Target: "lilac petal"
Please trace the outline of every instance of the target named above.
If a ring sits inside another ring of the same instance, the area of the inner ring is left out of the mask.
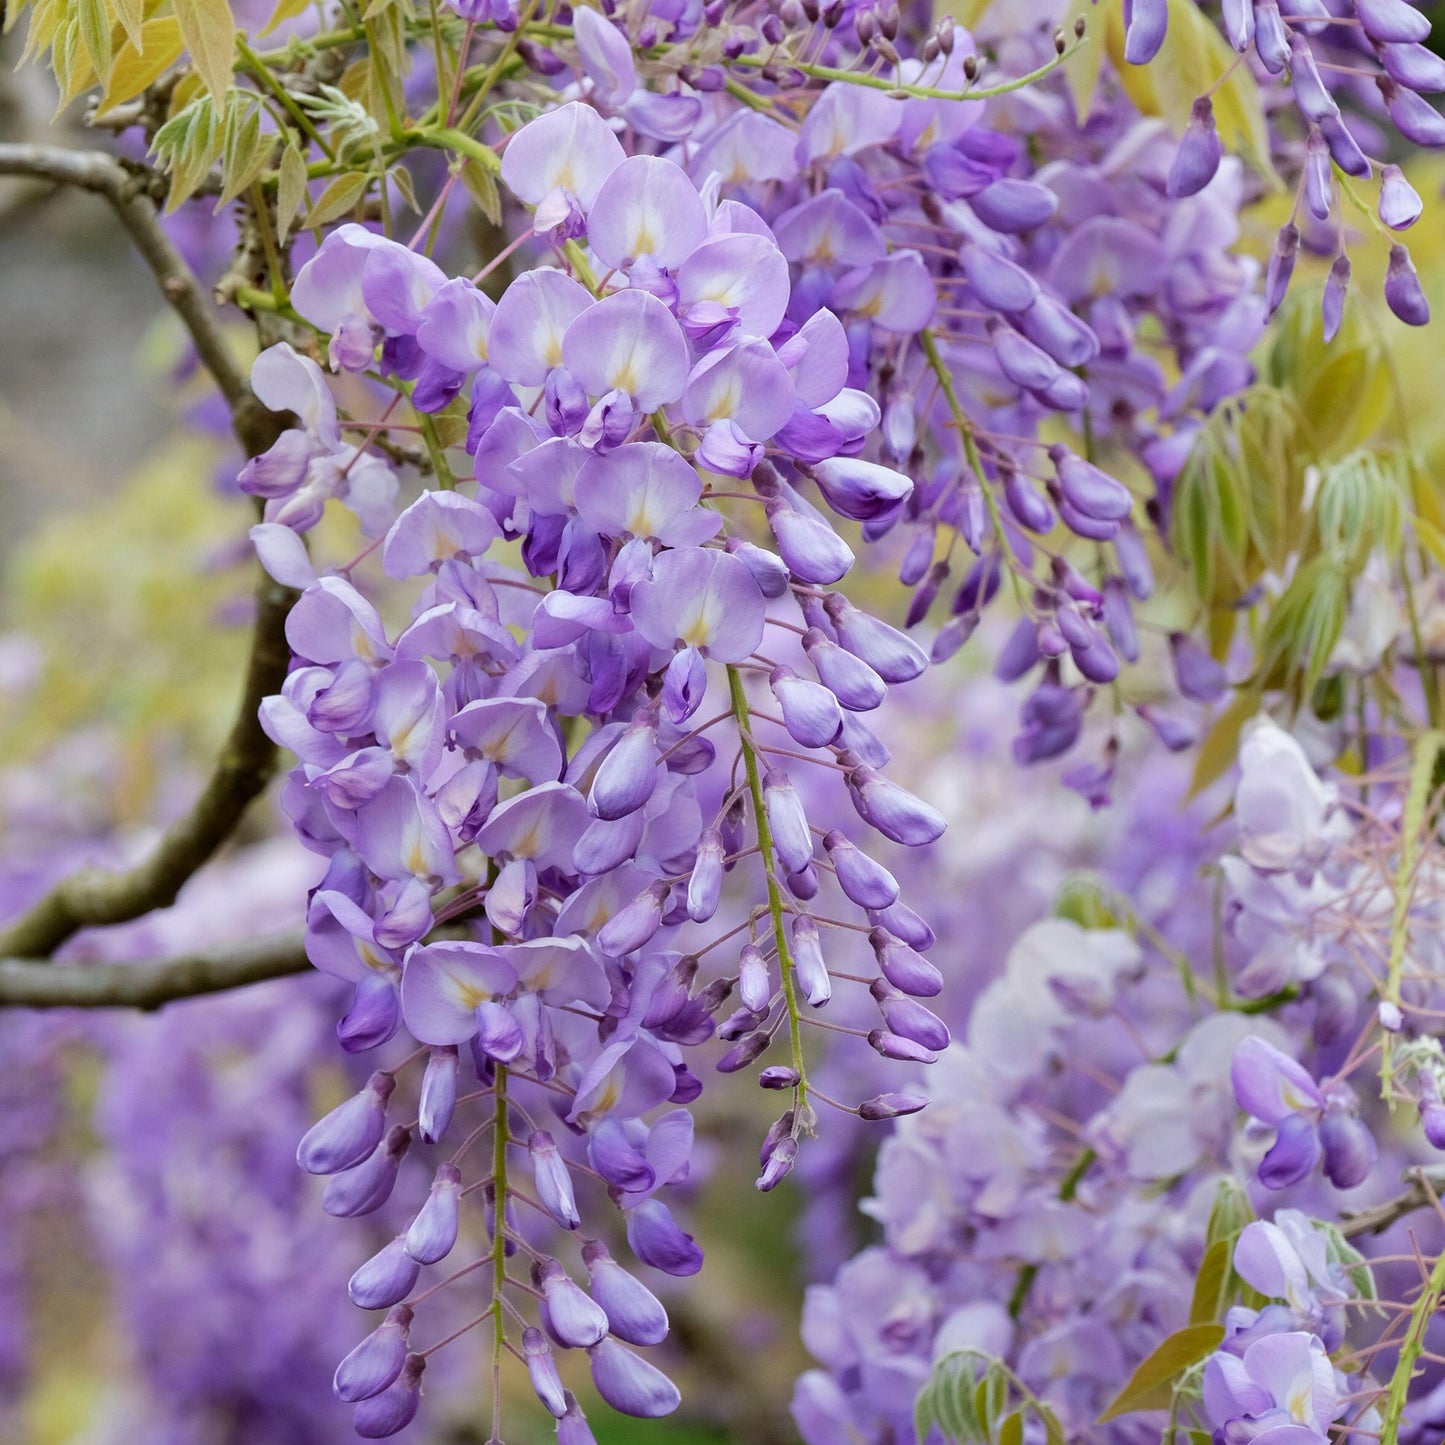
[[[620,291],[587,308],[568,326],[562,345],[562,360],[592,396],[616,390],[633,398],[640,410],[651,411],[679,399],[687,379],[688,351],[684,335],[667,307],[645,291]]]
[[[525,272],[510,284],[496,307],[491,323],[489,348],[490,368],[508,381],[527,386],[542,386],[550,370],[564,362],[564,338],[572,324],[594,304],[586,288],[560,271],[539,269]]]
[[[584,209],[591,206],[605,180],[626,158],[620,142],[596,111],[575,101],[541,114],[514,134],[503,153],[501,172],[504,183],[521,201],[534,206],[557,190],[574,197]]]
[[[580,517],[596,532],[609,537],[651,538],[671,547],[695,546],[715,535],[722,523],[721,516],[698,506],[703,486],[694,468],[672,448],[659,443],[631,443],[587,460],[577,473],[572,496]]]
[[[586,804],[577,790],[563,783],[549,782],[533,788],[502,804],[494,811],[477,835],[476,843],[486,854],[496,857],[504,854],[532,860],[540,871],[548,867],[565,867],[587,821]]]
[[[476,1008],[495,996],[508,994],[517,986],[516,974],[492,947],[458,940],[412,949],[407,958],[402,985],[402,1008],[409,1030],[421,1042],[440,1046],[464,1043],[477,1033]]]
[[[485,759],[506,776],[521,777],[532,783],[555,781],[562,769],[562,751],[546,706],[539,698],[485,698],[466,705],[452,717],[448,729],[449,744],[462,750],[467,757]]]
[[[655,647],[670,649],[678,645],[692,647],[720,662],[735,663],[744,660],[762,643],[766,605],[753,575],[743,563],[727,553],[714,550],[687,549],[664,552],[655,559],[651,577],[631,589],[632,621],[638,632]]]
[[[623,268],[645,258],[673,271],[698,247],[707,234],[707,215],[702,199],[687,173],[672,161],[656,156],[634,155],[626,159],[607,177],[590,208],[587,221],[588,242],[595,256],[607,267]]]
[[[398,579],[423,575],[437,570],[443,562],[456,558],[468,561],[483,557],[500,533],[493,515],[474,500],[453,491],[427,492],[411,505],[396,520],[387,533],[382,552],[383,566],[388,576]]]
[[[628,98],[637,87],[637,77],[630,43],[626,35],[597,11],[580,6],[573,17],[573,31],[582,65],[603,100],[613,105],[620,104]]]
[[[654,1199],[649,1199],[626,1212],[626,1231],[629,1245],[639,1260],[674,1276],[691,1276],[702,1268],[703,1254],[691,1238],[678,1227],[666,1205]]]
[[[750,441],[759,442],[769,439],[793,414],[795,402],[791,378],[766,341],[751,340],[708,353],[691,371],[681,398],[682,417],[694,426],[707,427],[724,420],[732,421]]]
[[[1229,1074],[1236,1100],[1245,1112],[1267,1124],[1279,1125],[1299,1111],[1317,1110],[1324,1103],[1319,1087],[1302,1065],[1263,1039],[1251,1036],[1241,1041],[1234,1053]]]
[[[881,330],[911,335],[932,324],[937,303],[934,281],[920,255],[910,250],[896,252],[864,269],[849,272],[839,280],[832,293],[832,303],[842,309],[861,314]]]
[[[694,249],[677,270],[678,308],[680,316],[705,303],[720,307],[735,319],[743,337],[770,338],[783,320],[790,293],[790,281],[787,262],[778,247],[766,237],[741,233],[712,237]]]
[[[773,224],[780,249],[788,260],[804,265],[851,266],[869,265],[887,255],[886,243],[874,222],[839,189],[830,188],[784,213]]]

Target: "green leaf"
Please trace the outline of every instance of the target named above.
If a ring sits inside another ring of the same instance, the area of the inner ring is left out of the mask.
[[[1189,795],[1192,799],[1225,773],[1237,758],[1240,734],[1244,724],[1259,712],[1262,700],[1259,692],[1253,689],[1241,689],[1230,704],[1216,719],[1198,749]]]
[[[1207,1248],[1195,1282],[1189,1317],[1191,1325],[1207,1324],[1219,1320],[1229,1292],[1233,1239],[1221,1238],[1216,1240]]]
[[[1173,1382],[1186,1370],[1215,1351],[1224,1337],[1224,1326],[1217,1324],[1191,1324],[1167,1337],[1136,1369],[1125,1387],[1099,1418],[1099,1423],[1105,1423],[1122,1415],[1145,1409],[1167,1408],[1171,1399]]]
[[[1000,1425],[997,1436],[997,1445],[1023,1445],[1024,1433],[1023,1410],[1016,1410],[1004,1418]]]
[[[260,127],[260,107],[239,102],[228,107],[226,128],[222,149],[222,169],[223,187],[218,206],[228,203],[256,179],[269,157],[275,143],[275,134],[262,135]]]
[[[222,103],[230,86],[236,53],[235,40],[236,30],[228,0],[175,0],[175,12],[185,44],[197,72],[216,102]]]
[[[351,210],[366,192],[372,178],[368,173],[350,173],[337,178],[325,189],[309,211],[303,223],[307,229],[313,229],[334,220]]]
[[[103,80],[108,77],[113,58],[111,39],[112,24],[103,0],[76,0],[76,12],[82,41],[96,75]]]
[[[1206,1243],[1210,1245],[1220,1240],[1233,1240],[1245,1225],[1253,1221],[1256,1216],[1247,1194],[1237,1180],[1227,1177],[1220,1180],[1217,1186],[1206,1229]]]
[[[462,164],[460,176],[464,186],[482,213],[493,226],[499,225],[501,220],[501,200],[496,180],[488,169],[471,157],[467,157]]]
[[[304,157],[288,133],[287,143],[282,155],[278,177],[276,217],[279,243],[283,246],[307,193],[308,176]]]
[[[144,40],[145,0],[110,0],[116,18],[123,30],[127,40],[138,47],[142,47]]]

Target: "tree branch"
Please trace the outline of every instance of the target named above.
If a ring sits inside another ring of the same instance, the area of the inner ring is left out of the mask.
[[[1438,1171],[1430,1171],[1419,1165],[1405,1171],[1403,1177],[1410,1185],[1404,1193],[1375,1205],[1344,1212],[1341,1233],[1347,1238],[1380,1233],[1398,1220],[1419,1209],[1433,1205],[1445,1180]]]
[[[97,194],[109,203],[145,262],[153,272],[162,293],[186,327],[202,361],[231,408],[234,430],[248,456],[259,455],[273,443],[282,428],[281,420],[253,396],[244,371],[233,356],[215,310],[202,285],[163,228],[154,205],[145,192],[144,180],[128,171],[120,162],[105,153],[31,144],[0,144],[0,176],[24,176],[70,186]]]
[[[258,712],[262,698],[280,689],[290,659],[283,626],[295,594],[262,575],[257,591],[253,639],[242,698],[232,729],[208,782],[190,811],[168,830],[149,859],[124,874],[84,870],[61,882],[27,913],[0,932],[0,958],[44,959],[82,927],[116,924],[172,903],[183,884],[230,836],[249,803],[265,788],[276,767],[276,750],[259,725]],[[267,451],[284,428],[285,419],[259,403],[231,352],[215,310],[202,285],[165,232],[140,180],[108,155],[47,146],[0,144],[0,175],[25,176],[71,185],[100,195],[111,205],[188,331],[200,357],[230,406],[234,431],[248,457]]]
[[[303,934],[293,931],[182,957],[133,963],[66,964],[5,958],[0,960],[0,1006],[156,1009],[174,1000],[224,991],[305,971],[310,967],[304,949]]]

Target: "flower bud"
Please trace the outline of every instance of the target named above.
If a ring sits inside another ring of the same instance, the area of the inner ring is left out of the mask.
[[[370,1398],[388,1387],[400,1374],[406,1361],[409,1330],[413,1315],[410,1307],[398,1304],[388,1314],[384,1322],[356,1346],[338,1365],[333,1381],[334,1392],[341,1401],[351,1403]]]
[[[561,1419],[567,1412],[566,1396],[555,1360],[542,1332],[534,1327],[528,1327],[523,1329],[522,1340],[523,1355],[534,1392],[547,1410],[556,1418]]]
[[[329,1175],[354,1166],[373,1152],[381,1140],[385,1127],[386,1105],[395,1087],[394,1077],[390,1073],[379,1071],[372,1074],[364,1088],[311,1127],[298,1145],[297,1161],[301,1168],[310,1174]]]
[[[794,915],[791,927],[791,943],[795,976],[807,1002],[813,1007],[821,1007],[829,1001],[832,991],[831,982],[823,957],[820,935],[816,922],[807,915]]]
[[[327,1213],[337,1217],[354,1217],[369,1213],[380,1207],[389,1198],[395,1184],[400,1162],[410,1145],[410,1132],[400,1125],[394,1125],[384,1140],[365,1161],[347,1170],[331,1175],[322,1193],[322,1207]]]
[[[904,1062],[932,1063],[937,1061],[937,1054],[909,1039],[883,1029],[873,1029],[867,1036],[868,1044],[883,1057]]]
[[[1322,300],[1322,335],[1327,345],[1337,333],[1343,318],[1343,313],[1351,271],[1351,263],[1346,255],[1342,254],[1335,258],[1328,276]]]
[[[420,1382],[426,1367],[425,1357],[410,1353],[399,1376],[383,1391],[358,1403],[353,1414],[353,1427],[359,1436],[366,1439],[386,1438],[397,1433],[412,1421],[419,1406]]]
[[[1180,198],[1194,195],[1206,187],[1216,174],[1222,157],[1222,148],[1215,124],[1212,105],[1207,95],[1195,100],[1188,125],[1178,147],[1167,178],[1167,192],[1171,197]]]
[[[1428,323],[1430,312],[1409,254],[1404,246],[1396,244],[1391,249],[1384,290],[1387,304],[1397,318],[1409,325],[1422,326]]]
[[[406,1235],[405,1244],[407,1253],[420,1264],[433,1264],[446,1257],[454,1247],[458,1233],[461,1190],[461,1175],[456,1165],[444,1161],[438,1168],[427,1202],[418,1213]]]
[[[589,1272],[591,1296],[605,1312],[611,1333],[630,1344],[648,1346],[660,1343],[667,1335],[669,1326],[666,1311],[655,1295],[612,1258],[602,1243],[590,1240],[583,1245],[583,1261]]]
[[[774,847],[779,861],[786,872],[792,873],[806,866],[813,857],[813,843],[805,811],[788,774],[780,769],[768,769],[763,780],[764,805]]]
[[[869,1122],[882,1121],[918,1112],[927,1106],[927,1100],[917,1095],[895,1092],[886,1092],[861,1103],[858,1108],[859,1118]]]
[[[866,909],[886,908],[898,900],[899,886],[892,874],[882,865],[858,848],[839,831],[834,828],[825,835],[823,845],[832,863],[842,891],[856,906]]]
[[[588,1350],[593,1382],[602,1398],[615,1409],[624,1414],[640,1418],[657,1418],[673,1412],[681,1401],[676,1387],[662,1372],[611,1338],[606,1338]]]
[[[686,899],[687,916],[695,923],[705,923],[713,917],[719,905],[724,866],[724,850],[721,836],[717,829],[709,829],[702,835],[688,885]]]
[[[536,1271],[543,1298],[544,1321],[553,1338],[565,1348],[585,1347],[595,1344],[606,1336],[608,1329],[605,1313],[567,1273],[559,1261],[547,1258]]]
[[[642,720],[629,726],[603,759],[596,772],[589,795],[589,809],[595,817],[613,821],[629,815],[642,807],[652,795],[658,778],[655,718],[648,714]]]
[[[348,1284],[348,1294],[354,1304],[363,1309],[387,1308],[398,1303],[410,1292],[416,1281],[420,1267],[417,1261],[407,1253],[405,1236],[398,1236],[354,1272]]]
[[[1423,208],[1421,198],[1406,179],[1398,166],[1387,163],[1382,170],[1378,209],[1379,217],[1384,224],[1395,230],[1406,230],[1419,219]]]
[[[626,1230],[629,1246],[640,1261],[675,1276],[691,1276],[702,1268],[703,1254],[692,1238],[678,1227],[666,1205],[652,1198],[626,1211]]]

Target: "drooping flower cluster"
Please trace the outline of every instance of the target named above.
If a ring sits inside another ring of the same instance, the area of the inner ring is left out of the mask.
[[[412,1126],[392,1121],[400,1068],[382,1070],[302,1141],[302,1166],[330,1177],[323,1205],[335,1215],[365,1215],[392,1195],[412,1147],[460,1137],[411,1225],[352,1278],[354,1302],[393,1313],[337,1378],[364,1434],[391,1433],[413,1413],[427,1354],[406,1351],[419,1272],[453,1255],[469,1194],[486,1206],[495,1292],[484,1316],[505,1322],[508,1253],[526,1252],[552,1346],[586,1349],[602,1397],[631,1414],[663,1414],[678,1402],[672,1385],[628,1345],[654,1346],[667,1331],[661,1305],[594,1240],[581,1249],[591,1296],[514,1215],[521,1198],[565,1233],[582,1225],[573,1176],[602,1185],[622,1209],[630,1248],[642,1264],[685,1276],[702,1262],[658,1192],[686,1175],[698,1081],[682,1052],[713,1037],[713,1014],[735,988],[743,1007],[723,1024],[725,1073],[757,1060],[784,1029],[790,1062],[766,1067],[761,1082],[794,1098],[765,1141],[759,1188],[783,1179],[812,1123],[799,1025],[833,993],[824,929],[871,929],[877,1019],[866,1040],[884,1057],[927,1062],[948,1042],[947,1030],[921,1002],[940,982],[920,953],[933,939],[888,872],[839,828],[816,841],[788,763],[826,766],[859,820],[898,844],[929,843],[943,828],[938,813],[885,777],[886,750],[859,718],[926,666],[920,648],[828,587],[851,568],[853,553],[800,488],[805,477],[830,513],[867,522],[894,516],[913,488],[899,471],[851,457],[865,439],[833,430],[822,409],[851,406],[845,331],[827,309],[788,327],[788,262],[752,211],[702,194],[684,170],[662,157],[627,157],[595,112],[573,103],[530,123],[508,143],[502,176],[566,242],[563,268],[525,271],[492,303],[473,285],[358,227],[337,230],[297,277],[292,303],[330,338],[335,363],[359,371],[376,349],[425,414],[466,388],[474,489],[422,493],[379,541],[382,568],[413,592],[410,620],[391,638],[375,608],[344,574],[312,576],[296,537],[318,466],[346,481],[317,366],[289,349],[264,353],[257,368],[287,381],[266,398],[302,419],[242,481],[270,496],[256,544],[277,579],[306,586],[286,625],[295,662],[283,692],[262,709],[267,731],[299,757],[284,802],[305,843],[332,860],[309,908],[308,948],[314,964],[357,985],[339,1036],[349,1050],[373,1048],[404,1027],[426,1054]],[[547,1337],[528,1324],[522,1346],[540,1399],[571,1430],[579,1412],[558,1381]],[[766,900],[714,937],[724,873],[757,854]],[[861,1108],[875,1120],[918,1106],[887,1091]],[[491,1131],[490,1166],[464,1172],[472,1145]],[[703,954],[733,938],[737,964],[699,965]],[[507,1181],[526,1151],[532,1194]],[[833,918],[833,886],[858,924]],[[756,507],[772,545],[749,540]],[[710,692],[723,709],[694,726]],[[812,438],[804,451],[789,447],[789,427]]]

